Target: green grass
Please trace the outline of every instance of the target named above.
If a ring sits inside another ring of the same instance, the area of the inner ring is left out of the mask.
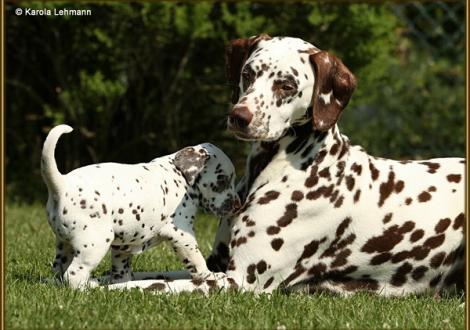
[[[464,310],[461,306],[462,300],[457,297],[447,297],[438,301],[430,297],[386,298],[362,294],[347,298],[326,295],[284,294],[277,292],[270,296],[236,293],[216,293],[206,297],[200,294],[160,295],[137,291],[101,291],[97,289],[85,292],[75,291],[64,287],[42,283],[41,278],[50,277],[50,264],[54,256],[54,239],[46,220],[44,206],[8,204],[6,210],[6,329],[34,328],[45,329],[137,329],[228,328],[273,329],[326,328],[330,329],[401,328],[441,329],[452,328],[464,328]],[[182,269],[181,265],[168,245],[162,244],[134,259],[134,271],[160,271]],[[200,215],[197,225],[197,232],[202,251],[207,255],[210,250],[217,222],[214,218]],[[110,268],[109,254],[96,271],[95,275],[101,274]]]

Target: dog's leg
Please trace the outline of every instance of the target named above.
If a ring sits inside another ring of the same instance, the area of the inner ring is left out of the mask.
[[[166,228],[162,229],[161,233],[163,237],[167,237],[169,240],[178,256],[190,273],[193,278],[204,279],[208,277],[220,276],[224,273],[212,273],[207,267],[205,259],[199,249],[193,230],[190,228],[181,229],[173,225]]]
[[[112,247],[112,253],[111,251],[112,258],[111,281],[113,283],[118,283],[130,281],[132,280],[132,270],[131,263],[132,255],[125,251],[120,251],[118,246],[117,248]]]
[[[174,280],[169,281],[163,280],[143,280],[114,284],[103,287],[103,288],[111,290],[121,290],[137,288],[141,290],[165,293],[196,292],[200,292],[206,294],[213,291],[226,290],[244,290],[233,278],[225,276],[223,278],[200,280],[202,279],[182,280]]]
[[[96,268],[107,252],[111,243],[110,239],[106,239],[99,233],[106,232],[106,230],[96,230],[95,235],[91,234],[91,235],[75,237],[71,244],[73,248],[74,257],[64,274],[64,279],[72,288],[81,288],[89,286],[91,287],[98,286],[98,282],[95,280],[90,280],[91,271]]]
[[[62,280],[65,272],[68,268],[73,258],[73,249],[69,242],[58,239],[56,239],[56,256],[53,263],[52,267],[52,271],[55,277]]]

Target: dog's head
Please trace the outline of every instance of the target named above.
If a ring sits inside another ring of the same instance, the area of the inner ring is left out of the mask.
[[[356,79],[346,66],[336,57],[298,38],[282,37],[272,38],[265,34],[254,37],[234,40],[227,45],[225,54],[227,78],[232,87],[232,102],[234,106],[228,117],[228,128],[239,138],[249,140],[262,140],[266,141],[278,139],[293,125],[302,124],[311,120],[315,130],[325,131],[334,126],[342,111],[346,106],[356,86]]]
[[[205,143],[199,145],[185,148],[176,153],[174,163],[178,170],[182,173],[189,185],[194,187],[199,193],[198,197],[203,208],[220,216],[224,216],[234,214],[240,207],[240,200],[235,188],[235,179],[236,179],[234,166],[228,156],[215,146],[209,143]]]

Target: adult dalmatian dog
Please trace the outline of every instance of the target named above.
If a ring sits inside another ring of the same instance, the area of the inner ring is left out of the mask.
[[[371,156],[361,147],[351,145],[347,137],[340,133],[336,124],[341,113],[348,103],[356,86],[356,79],[340,59],[300,39],[262,35],[256,37],[234,40],[226,47],[226,62],[228,79],[233,86],[232,101],[235,105],[228,115],[228,128],[240,139],[252,141],[252,149],[247,161],[245,176],[238,186],[244,204],[237,216],[221,221],[212,253],[207,260],[210,270],[226,272],[227,278],[207,281],[184,279],[173,280],[171,273],[162,275],[160,280],[150,279],[118,284],[111,288],[136,287],[164,292],[197,291],[208,292],[215,288],[234,288],[257,292],[270,292],[277,288],[302,289],[349,294],[364,290],[387,296],[399,296],[414,293],[438,292],[453,287],[464,289],[464,257],[465,243],[464,182],[465,158],[439,158],[422,161],[398,161]]]

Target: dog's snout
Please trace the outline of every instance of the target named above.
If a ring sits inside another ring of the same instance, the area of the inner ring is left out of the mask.
[[[236,107],[230,112],[228,117],[229,125],[235,128],[239,128],[242,129],[247,127],[250,123],[253,117],[253,115],[249,110],[247,107],[243,106],[244,107]]]

